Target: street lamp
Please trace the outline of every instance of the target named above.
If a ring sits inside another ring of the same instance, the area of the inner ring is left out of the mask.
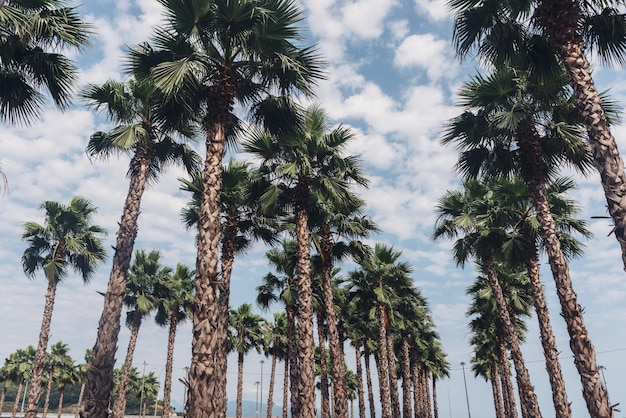
[[[261,368],[260,387],[260,405],[259,410],[260,408],[259,417],[262,415],[263,403],[263,370],[264,360],[261,360],[260,363]]]
[[[465,388],[466,400],[468,412],[468,418],[471,418],[471,414],[470,409],[469,400],[467,388],[465,372],[464,365],[465,367],[465,362],[461,362],[460,365],[462,366],[463,372],[464,384]]]
[[[259,387],[260,383],[259,381],[255,381],[254,384],[256,387],[256,402],[255,404],[256,408],[255,417],[258,418],[259,418]]]

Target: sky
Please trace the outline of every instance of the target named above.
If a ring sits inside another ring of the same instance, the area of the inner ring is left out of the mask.
[[[360,156],[372,186],[362,192],[368,211],[383,232],[371,240],[392,244],[414,268],[413,279],[428,300],[451,367],[450,377],[437,384],[441,417],[461,417],[467,414],[462,362],[469,364],[472,353],[465,314],[469,302],[465,292],[475,276],[471,263],[463,270],[456,267],[450,256],[451,243],[430,241],[435,219],[434,204],[446,190],[458,188],[459,179],[454,175],[455,149],[438,144],[445,122],[459,113],[455,95],[462,83],[474,74],[479,64],[470,58],[461,63],[455,56],[451,41],[452,20],[443,0],[301,0],[307,28],[307,45],[316,44],[327,62],[326,77],[316,89],[316,101],[327,111],[333,124],[348,126],[357,134],[349,152]],[[24,346],[37,344],[46,287],[42,273],[31,280],[23,274],[20,259],[26,244],[20,239],[24,221],[43,222],[42,201],[51,200],[67,203],[72,195],[86,196],[99,208],[94,221],[108,229],[107,247],[113,244],[128,186],[126,175],[128,158],[90,161],[84,150],[91,133],[113,128],[105,119],[77,102],[71,110],[62,113],[51,107],[30,126],[0,125],[0,164],[9,181],[9,189],[0,199],[0,360]],[[597,172],[586,178],[574,177],[580,187],[570,195],[581,205],[580,219],[586,219],[595,236],[586,243],[585,256],[571,263],[572,278],[597,355],[598,365],[602,365],[611,403],[626,402],[626,326],[626,276],[622,269],[619,248],[612,234],[610,220],[591,217],[606,215],[605,203]],[[157,0],[101,0],[80,5],[81,14],[93,25],[97,34],[84,54],[71,53],[80,65],[80,85],[124,78],[121,66],[125,47],[148,40],[153,27],[163,21]],[[180,210],[189,197],[179,191],[180,169],[172,168],[144,195],[135,249],[160,250],[165,265],[195,264],[193,233],[186,231],[180,222]],[[81,362],[86,349],[93,346],[103,301],[97,291],[105,291],[111,265],[110,256],[89,285],[83,285],[79,277],[70,275],[58,288],[52,321],[50,345],[60,340],[70,345],[72,357]],[[585,416],[586,410],[547,260],[542,260],[542,275],[574,416]],[[259,244],[235,263],[231,300],[232,307],[255,300],[255,288],[270,270],[263,256],[267,248]],[[164,379],[167,331],[148,320],[141,327],[133,365]],[[528,321],[529,331],[523,351],[544,417],[554,413],[535,317]],[[176,343],[172,403],[180,409],[185,391],[178,381],[190,360],[191,326],[186,324],[180,326]],[[494,417],[490,386],[465,368],[471,414],[481,417]],[[245,359],[243,399],[255,402],[256,382],[263,380],[266,395],[270,360],[254,353]],[[607,90],[623,106],[626,91],[626,75],[621,68],[606,68],[592,57],[598,90]],[[228,378],[229,401],[235,399],[236,363],[230,358]],[[117,359],[120,365],[125,355],[130,331],[122,326]],[[626,128],[618,126],[613,129],[620,148],[626,151]],[[348,366],[354,370],[354,356],[348,355]],[[256,311],[271,319],[271,312]],[[279,388],[275,403],[281,404]]]

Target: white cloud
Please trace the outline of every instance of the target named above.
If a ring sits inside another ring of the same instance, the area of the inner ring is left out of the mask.
[[[425,70],[430,80],[436,81],[442,78],[452,78],[456,73],[457,64],[450,57],[450,46],[448,42],[439,38],[435,35],[431,33],[412,35],[404,39],[396,50],[394,58],[394,64],[401,68],[412,68],[414,67]]]
[[[415,0],[415,4],[418,11],[422,13],[427,15],[436,21],[440,21],[448,18],[451,16],[448,8],[446,0]]]

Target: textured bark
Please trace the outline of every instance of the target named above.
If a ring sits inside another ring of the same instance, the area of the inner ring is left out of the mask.
[[[412,351],[410,355],[411,357],[411,375],[413,391],[414,414],[414,418],[423,418],[423,404],[421,400],[420,393],[419,370],[419,366],[416,351]]]
[[[298,325],[297,329],[298,341],[298,382],[297,389],[299,408],[294,413],[292,404],[292,416],[303,418],[314,418],[316,414],[314,356],[312,293],[310,258],[310,250],[308,220],[308,210],[309,188],[305,180],[301,179],[297,187],[295,199],[295,210],[297,246],[298,298]]]
[[[123,208],[123,212],[117,233],[115,251],[112,262],[112,267],[104,299],[104,306],[99,322],[97,336],[88,370],[88,374],[84,407],[80,414],[82,418],[108,418],[108,409],[113,387],[113,372],[120,328],[120,321],[123,305],[123,298],[126,287],[126,281],[138,228],[137,222],[140,212],[141,200],[146,187],[148,167],[151,163],[150,156],[138,150],[131,162],[131,166],[138,167],[136,174],[130,177],[129,190]]]
[[[501,393],[497,367],[495,363],[492,363],[490,368],[491,372],[490,382],[491,382],[496,418],[506,418],[504,411],[502,395]]]
[[[386,335],[389,377],[389,388],[391,403],[391,412],[393,417],[400,417],[401,413],[398,386],[397,371],[395,354],[394,350],[393,341],[388,326]]]
[[[42,418],[46,418],[49,407],[49,403],[52,386],[54,370],[52,366],[51,369],[48,375],[48,379],[45,398],[43,410],[42,414]]]
[[[137,340],[138,334],[142,319],[142,315],[137,309],[133,316],[133,321],[126,355],[120,379],[118,390],[112,410],[111,418],[124,418],[126,408],[129,374],[132,366],[132,362]]]
[[[319,346],[319,361],[320,373],[319,380],[321,404],[321,418],[330,418],[330,401],[328,371],[328,366],[326,356],[326,352],[324,330],[324,321],[321,314],[317,313],[317,326]]]
[[[372,385],[372,377],[370,363],[370,351],[368,347],[366,341],[364,344],[364,360],[366,375],[366,380],[368,391],[369,417],[374,418],[376,417],[376,410],[374,400],[373,390]]]
[[[582,382],[583,394],[591,418],[612,418],[612,412],[609,405],[607,392],[601,380],[599,370],[597,366],[595,349],[590,339],[585,325],[581,308],[577,301],[577,297],[572,284],[568,265],[562,252],[556,229],[556,225],[551,213],[544,182],[535,173],[537,169],[542,169],[541,160],[532,160],[532,156],[541,155],[538,140],[532,140],[536,135],[530,126],[518,138],[521,154],[519,158],[523,158],[522,174],[529,188],[541,228],[543,238],[561,306],[561,312],[566,323],[570,339],[570,347],[574,355],[575,363]]]
[[[218,308],[217,343],[219,351],[217,358],[227,359],[229,349],[228,344],[228,331],[230,311],[230,288],[232,273],[235,257],[238,219],[233,216],[229,216],[225,223],[223,230],[221,260],[221,266],[222,272],[219,287]],[[225,413],[227,406],[226,380],[228,361],[224,361],[216,363],[216,376],[219,380],[216,387],[219,393],[218,397],[223,402],[219,409]]]
[[[511,376],[510,364],[508,358],[505,342],[505,338],[501,319],[496,321],[499,354],[498,357],[500,369],[500,378],[503,395],[504,413],[507,418],[517,418],[518,416]]]
[[[242,418],[242,402],[243,380],[243,372],[244,356],[241,352],[238,355],[238,371],[237,388],[236,411],[236,418]]]
[[[337,319],[336,315],[332,289],[332,254],[333,244],[329,230],[326,228],[322,237],[321,247],[322,265],[323,295],[329,344],[331,356],[333,397],[333,418],[347,418],[348,412],[348,403],[345,378],[346,374],[343,347],[337,328]]]
[[[489,283],[498,308],[498,314],[504,324],[504,328],[511,353],[516,372],[516,378],[522,407],[522,411],[527,413],[529,418],[538,418],[542,416],[539,407],[536,395],[529,376],[528,371],[524,363],[518,336],[508,311],[502,290],[493,265],[493,260],[489,257],[483,257],[482,261],[487,273]]]
[[[276,371],[277,359],[276,354],[272,356],[271,370],[269,386],[268,394],[267,407],[267,418],[272,418],[272,411],[274,403],[273,401],[274,393],[275,377]]]
[[[432,403],[433,417],[435,418],[439,418],[438,405],[437,392],[436,383],[437,379],[435,375],[434,374],[430,377],[432,377]]]
[[[55,296],[58,280],[56,277],[48,280],[48,285],[45,300],[43,318],[40,331],[38,345],[33,366],[33,373],[30,381],[31,385],[29,393],[26,414],[26,418],[36,418],[39,400],[41,393],[41,382],[43,374],[46,350],[48,343]],[[66,257],[58,257],[55,252],[54,257],[58,259],[63,259]]]
[[[298,351],[297,340],[298,338],[296,328],[295,312],[293,307],[287,307],[286,311],[288,327],[288,335],[296,337],[294,338],[289,338],[288,345],[289,381],[290,396],[291,406],[291,410],[298,410],[299,399],[297,390],[299,377],[298,370]],[[290,278],[287,280],[292,281],[295,279]]]
[[[2,392],[1,390],[0,397],[0,415],[1,417],[4,408],[5,394],[6,396],[7,387],[3,385]]]
[[[282,418],[288,418],[288,399],[289,377],[289,360],[285,359],[284,369],[283,386],[283,401],[282,414]]]
[[[402,366],[403,364],[402,373],[403,371],[402,380],[403,410],[402,416],[409,418],[412,414],[411,384],[410,361],[410,356],[409,343],[407,337],[403,335],[402,340],[402,351],[403,359]]]
[[[355,354],[356,367],[357,383],[357,390],[359,413],[359,418],[365,418],[365,412],[366,410],[365,405],[365,401],[363,381],[363,373],[361,359],[361,354],[358,342],[354,342]]]
[[[421,373],[422,379],[423,397],[425,404],[425,416],[428,418],[432,418],[432,409],[430,393],[429,389],[430,385],[429,384],[429,374],[425,367],[423,368]]]
[[[189,374],[189,386],[186,410],[187,416],[198,418],[219,418],[225,416],[225,408],[224,389],[220,387],[226,379],[220,374],[225,369],[220,365],[227,360],[221,357],[220,343],[224,337],[218,333],[220,308],[218,304],[219,290],[219,245],[221,238],[221,227],[220,222],[221,208],[222,162],[226,137],[226,131],[234,96],[234,82],[227,74],[223,74],[221,79],[216,80],[216,87],[211,96],[211,105],[215,107],[208,112],[211,118],[206,124],[206,155],[203,174],[203,199],[200,207],[196,269],[192,348],[192,357]]]
[[[168,337],[167,356],[164,381],[163,394],[163,407],[162,418],[169,418],[171,409],[171,399],[172,377],[172,371],[174,359],[174,347],[178,322],[178,317],[175,312],[170,316]]]
[[[607,202],[608,211],[614,222],[614,233],[622,252],[622,261],[626,270],[626,175],[624,171],[624,164],[619,152],[616,141],[612,133],[592,76],[592,69],[586,57],[583,38],[578,31],[582,21],[579,0],[540,0],[537,10],[539,19],[551,44],[560,56],[570,80],[578,106],[588,133],[588,142],[594,158],[594,163],[599,173]],[[583,394],[592,417],[609,417],[611,413],[608,403],[608,397],[593,376],[594,382],[583,383]]]
[[[379,379],[379,383],[381,410],[381,414],[382,418],[391,418],[391,410],[389,372],[388,354],[387,352],[388,348],[386,335],[387,313],[384,305],[378,304],[377,308],[379,325],[378,323],[379,339],[378,356],[374,356],[377,361],[377,367]]]
[[[23,384],[21,381],[18,386],[18,387],[12,411],[11,418],[16,418],[17,412],[19,405],[19,400],[22,393],[23,388]]]

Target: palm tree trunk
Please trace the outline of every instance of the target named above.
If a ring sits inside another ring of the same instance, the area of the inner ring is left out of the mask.
[[[51,368],[50,373],[49,371],[47,386],[44,404],[42,416],[42,418],[46,418],[49,406],[49,403],[52,386],[53,376],[53,368]]]
[[[296,338],[289,338],[288,347],[288,360],[286,360],[289,364],[289,383],[291,406],[291,410],[298,410],[299,399],[297,390],[299,378],[298,367],[298,355],[295,312],[292,307],[287,307],[286,310],[289,335],[296,336]]]
[[[377,367],[379,379],[380,398],[381,408],[382,409],[381,414],[382,418],[391,418],[390,390],[389,373],[389,356],[387,352],[388,349],[386,331],[387,317],[385,306],[379,303],[377,307],[378,313],[378,318],[379,324],[378,328],[379,334],[379,355],[374,357],[377,359]]]
[[[6,385],[4,384],[7,382],[3,382],[3,386],[2,390],[0,394],[0,416],[2,416],[3,409],[4,407],[5,397],[7,389]]]
[[[395,354],[393,344],[393,339],[392,339],[389,327],[387,327],[386,334],[387,351],[389,378],[389,388],[391,403],[391,412],[393,417],[400,417],[401,413],[398,386],[397,371]]]
[[[372,382],[372,376],[370,364],[370,351],[368,345],[367,347],[367,342],[364,342],[364,359],[366,375],[366,380],[368,391],[369,416],[372,418],[376,418],[376,411],[375,407],[373,391]]]
[[[139,330],[141,324],[142,316],[138,309],[134,314],[132,327],[125,360],[120,378],[117,395],[112,410],[111,418],[124,418],[126,408],[129,374],[131,367]]]
[[[196,291],[194,303],[196,307],[193,318],[192,357],[189,375],[189,395],[187,401],[187,414],[195,418],[213,418],[225,416],[226,399],[222,396],[225,390],[221,387],[225,381],[220,374],[224,369],[220,364],[228,360],[221,356],[220,343],[225,336],[218,333],[220,309],[218,299],[220,273],[219,268],[219,248],[221,233],[221,209],[222,165],[227,128],[230,121],[230,111],[236,94],[234,77],[227,70],[217,75],[213,89],[210,93],[210,103],[213,108],[208,111],[210,119],[205,122],[206,134],[206,155],[203,174],[203,197],[199,215],[195,287]]]
[[[64,395],[64,388],[63,388],[59,390],[59,397],[57,414],[57,418],[61,418],[63,405]]]
[[[163,418],[169,418],[170,415],[171,403],[172,371],[174,358],[173,356],[174,352],[174,347],[178,322],[178,316],[174,313],[170,315],[170,320],[168,338],[167,357],[165,370],[163,400],[163,410],[162,414]]]
[[[79,394],[79,396],[76,408],[75,417],[76,418],[78,418],[80,409],[81,409],[82,403],[83,398],[86,385],[86,383],[84,380],[82,384],[81,383],[81,388]]]
[[[267,418],[272,418],[272,412],[274,403],[273,401],[274,391],[275,377],[277,361],[277,356],[273,354],[272,359],[271,370],[268,394],[267,409]]]
[[[496,364],[492,363],[490,368],[491,370],[491,376],[490,380],[492,387],[492,391],[493,395],[496,418],[506,418],[504,410],[502,395],[500,390],[500,386],[497,368]]]
[[[435,418],[439,418],[438,406],[437,393],[436,384],[437,378],[433,373],[432,375],[432,388],[433,416]]]
[[[402,337],[403,368],[402,369],[403,373],[402,380],[403,408],[402,417],[410,418],[412,414],[411,384],[410,365],[410,353],[408,337],[404,335]]]
[[[500,284],[493,265],[493,260],[489,257],[483,257],[482,261],[487,273],[488,280],[498,307],[498,311],[499,315],[503,321],[506,335],[509,345],[515,369],[522,410],[527,412],[529,418],[540,418],[541,414],[535,393],[526,367],[522,355],[518,335],[509,314]]]
[[[359,418],[365,418],[365,402],[363,380],[363,373],[361,361],[361,354],[360,350],[359,343],[355,341],[354,343],[355,353],[356,368],[357,382],[357,390],[359,413]]]
[[[33,373],[31,379],[31,387],[28,396],[28,401],[26,413],[26,418],[36,418],[39,400],[41,393],[41,383],[45,359],[46,348],[48,344],[50,328],[58,279],[56,277],[48,280],[48,285],[45,300],[43,318],[40,331],[38,345],[33,366]],[[55,259],[57,255],[55,252]]]
[[[555,337],[553,333],[547,305],[544,296],[544,292],[539,273],[539,262],[536,250],[529,250],[529,254],[526,258],[526,265],[530,284],[533,295],[533,300],[534,304],[540,331],[540,337],[544,353],[545,361],[552,392],[552,397],[557,418],[570,418],[572,415],[570,405],[567,396],[565,385],[559,360]],[[534,242],[529,239],[529,234],[525,234],[527,242]]]
[[[328,367],[326,359],[326,350],[324,340],[325,340],[324,331],[324,321],[319,312],[317,318],[317,326],[319,345],[319,358],[320,374],[319,378],[321,403],[321,418],[330,418],[330,398],[328,380]]]
[[[282,418],[288,418],[288,405],[289,371],[290,363],[287,357],[284,361],[284,366],[283,389],[283,401],[282,414]]]
[[[562,315],[565,320],[570,338],[570,347],[573,353],[577,369],[580,376],[583,388],[583,394],[590,416],[594,418],[612,418],[612,411],[609,404],[607,392],[602,383],[596,361],[596,353],[585,325],[581,308],[577,301],[577,297],[572,284],[568,265],[563,254],[556,230],[556,226],[549,207],[545,184],[542,177],[536,175],[531,170],[543,167],[542,160],[532,161],[533,156],[541,153],[540,146],[537,140],[532,126],[528,126],[518,139],[520,150],[520,158],[523,159],[522,174],[531,194],[540,225],[560,303]]]
[[[502,325],[500,320],[496,320],[499,353],[498,357],[501,371],[500,376],[501,383],[503,394],[504,412],[506,417],[517,418],[518,416],[511,376],[511,372],[505,342],[504,332],[502,329]]]
[[[412,351],[410,355],[411,357],[411,375],[413,391],[414,414],[414,418],[423,418],[423,404],[421,400],[420,394],[419,373],[419,366],[416,351]]]
[[[599,173],[606,198],[608,210],[614,222],[614,234],[621,248],[624,267],[626,270],[626,177],[623,160],[620,155],[616,141],[612,133],[592,76],[592,69],[584,51],[584,40],[578,31],[581,20],[581,12],[578,0],[544,0],[539,2],[537,9],[539,20],[545,30],[547,37],[561,58],[570,80],[578,106],[588,133],[588,143],[594,158],[594,163]],[[583,383],[583,394],[592,417],[608,417],[612,415],[606,391],[594,372]]]
[[[135,175],[131,176],[129,190],[123,208],[123,212],[117,233],[115,251],[112,262],[112,267],[104,299],[104,306],[99,322],[97,336],[88,370],[85,405],[81,414],[81,418],[108,418],[109,403],[113,387],[113,372],[120,328],[120,321],[123,305],[123,298],[126,287],[127,275],[138,230],[138,221],[142,197],[146,186],[148,169],[152,161],[150,156],[138,149],[130,164],[139,167]]]
[[[423,397],[425,404],[425,416],[428,418],[432,418],[432,409],[430,393],[429,376],[430,375],[425,366],[422,370],[422,379]]]
[[[19,384],[14,402],[12,411],[11,418],[16,418],[17,412],[19,405],[19,401],[23,388],[23,382],[20,382]]]
[[[296,204],[295,215],[296,220],[297,254],[298,289],[298,326],[297,331],[298,341],[298,382],[297,389],[299,406],[295,412],[292,404],[292,416],[303,418],[315,418],[316,413],[315,396],[315,386],[313,324],[312,293],[312,287],[310,265],[310,250],[308,220],[308,207],[309,191],[307,181],[301,180],[297,188],[295,200]]]
[[[322,266],[323,298],[325,306],[325,313],[331,357],[332,370],[333,406],[333,418],[347,418],[348,412],[348,403],[345,378],[346,374],[344,353],[337,327],[337,321],[332,289],[332,253],[333,245],[328,227],[323,234],[322,238],[320,255],[322,256]]]
[[[218,340],[217,344],[219,352],[217,358],[227,359],[229,349],[227,340],[230,311],[230,286],[235,256],[236,249],[237,229],[238,219],[230,215],[225,224],[222,241],[221,266],[222,273],[219,287],[218,308],[218,321],[216,335]],[[216,372],[215,376],[218,380],[216,387],[219,397],[223,404],[219,410],[226,412],[227,406],[226,380],[228,361],[222,361],[216,363]]]
[[[236,412],[236,418],[242,418],[242,402],[243,380],[243,372],[244,356],[242,353],[238,353],[238,372],[237,389]]]

